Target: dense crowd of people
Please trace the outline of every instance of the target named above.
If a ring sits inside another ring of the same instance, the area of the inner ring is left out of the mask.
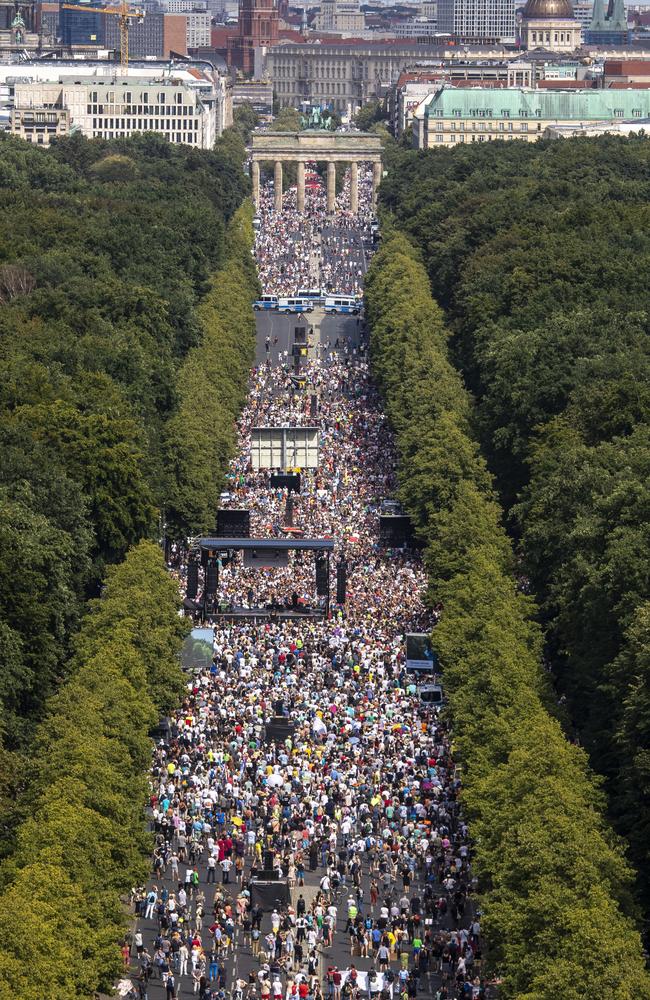
[[[305,212],[297,212],[295,186],[283,194],[283,209],[281,214],[275,213],[273,188],[269,185],[262,185],[257,213],[261,225],[256,234],[255,254],[260,278],[265,293],[294,296],[303,288],[348,295],[362,294],[365,248],[370,240],[370,229],[372,221],[372,177],[370,168],[360,165],[358,183],[360,212],[354,216],[350,211],[350,179],[349,170],[344,177],[341,192],[336,196],[335,228],[326,214],[326,194],[323,186],[306,191]]]
[[[405,591],[409,593],[409,611],[413,626],[423,625],[425,614],[421,596],[426,581],[420,563],[397,551],[388,560],[378,547],[380,501],[390,496],[395,486],[389,429],[369,377],[368,365],[361,355],[311,362],[302,369],[306,388],[296,388],[289,365],[282,369],[265,362],[253,373],[249,403],[240,421],[239,455],[231,465],[229,497],[223,505],[251,510],[251,537],[280,537],[286,524],[287,491],[269,489],[269,473],[250,471],[251,428],[277,424],[314,425],[309,398],[315,393],[318,399],[319,461],[317,471],[301,470],[301,492],[291,497],[293,524],[309,537],[335,540],[335,560],[345,559],[347,566],[347,614],[354,613],[359,620],[373,620],[394,613],[393,603]],[[281,603],[295,593],[302,604],[314,601],[314,558],[304,553],[295,553],[286,569],[244,570],[238,555],[220,571],[219,597],[235,607],[264,607],[272,598]]]
[[[251,429],[262,424],[313,424],[310,396],[318,396],[319,468],[302,474],[300,494],[292,495],[292,523],[309,537],[334,539],[336,560],[347,561],[347,599],[327,616],[315,596],[314,554],[294,554],[287,567],[246,570],[237,556],[219,569],[219,598],[232,608],[311,607],[312,615],[220,618],[214,626],[212,663],[196,669],[167,735],[156,745],[151,772],[151,816],[156,842],[151,883],[133,892],[138,925],[131,948],[125,946],[125,964],[136,962],[137,995],[252,1000],[414,1000],[419,995],[482,998],[480,920],[471,900],[475,882],[467,831],[458,810],[459,775],[451,757],[448,723],[420,698],[420,687],[405,666],[405,632],[430,630],[435,618],[424,604],[425,577],[418,555],[411,550],[382,548],[378,535],[380,504],[394,492],[394,461],[389,430],[363,352],[332,351],[302,368],[303,389],[296,385],[289,367],[269,360],[252,371],[248,404],[239,421],[239,451],[231,465],[228,505],[251,510],[251,537],[286,537],[287,492],[270,488],[267,473],[250,470]],[[290,207],[256,243],[264,289],[277,288],[268,257],[278,231],[302,246],[295,260],[307,259],[311,231],[327,229],[323,209],[310,208],[310,228],[296,229]],[[267,907],[254,873],[262,873],[276,898]],[[369,186],[362,185],[363,212],[369,211]],[[338,281],[337,262],[348,255],[332,255],[333,280]]]

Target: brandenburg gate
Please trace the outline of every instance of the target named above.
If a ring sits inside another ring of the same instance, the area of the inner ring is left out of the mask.
[[[256,131],[252,133],[251,174],[255,206],[259,204],[260,163],[270,161],[274,163],[274,211],[282,211],[283,162],[295,162],[297,166],[297,210],[304,213],[305,201],[305,162],[327,162],[327,211],[333,214],[335,205],[335,166],[337,162],[349,163],[351,168],[350,199],[350,209],[355,215],[358,211],[358,162],[371,162],[373,166],[373,209],[376,203],[377,190],[382,176],[382,149],[381,138],[374,133],[354,132],[335,133],[324,130],[307,130],[298,132]]]

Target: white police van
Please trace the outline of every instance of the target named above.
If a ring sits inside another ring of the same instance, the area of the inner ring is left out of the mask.
[[[361,307],[360,301],[353,296],[334,295],[325,297],[324,305],[326,314],[334,315],[337,314],[359,314]]]
[[[278,296],[274,295],[270,295],[263,295],[253,303],[253,308],[256,310],[272,310],[278,308]]]
[[[280,313],[299,313],[312,312],[314,307],[314,300],[301,297],[279,297],[277,308]]]

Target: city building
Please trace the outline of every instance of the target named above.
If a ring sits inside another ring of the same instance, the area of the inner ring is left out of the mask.
[[[60,86],[55,84],[49,84],[42,87],[42,91],[39,95],[39,103],[36,107],[30,106],[27,98],[21,99],[20,106],[11,108],[9,129],[12,134],[32,143],[44,146],[48,146],[52,138],[63,136],[69,133],[70,123],[69,110],[59,104]]]
[[[89,138],[125,138],[137,132],[150,131],[159,132],[171,142],[190,145],[205,149],[211,149],[217,137],[217,120],[214,104],[205,103],[197,91],[173,79],[126,79],[122,76],[111,79],[84,77],[61,79],[57,84],[36,82],[16,83],[14,91],[14,106],[12,116],[12,132],[15,124],[15,133],[46,146],[52,136],[73,127]],[[59,112],[58,133],[37,130],[36,126],[43,117],[54,127],[54,117]],[[32,132],[28,136],[26,116],[29,111],[33,113],[35,121]]]
[[[176,143],[179,133],[182,141],[208,149],[225,128],[232,124],[232,87],[229,75],[212,70],[202,63],[141,62],[131,61],[126,76],[116,77],[116,66],[108,61],[81,61],[72,59],[23,62],[19,65],[0,64],[0,117],[14,133],[42,145],[47,145],[50,138],[74,128],[91,137],[117,131],[129,134],[147,129],[161,132]],[[130,111],[90,114],[92,103],[89,98],[82,115],[78,95],[89,90],[91,81],[97,84],[97,92],[114,94],[112,102],[105,100],[105,106],[122,107],[128,103],[117,99],[126,92],[131,94]],[[178,101],[178,93],[183,96],[180,113],[150,114],[148,109],[172,108]],[[174,124],[181,118],[199,122],[199,126],[172,128],[167,119]],[[107,119],[120,120],[120,125],[106,126]],[[148,94],[149,101],[141,100],[139,95]],[[95,123],[101,116],[102,125]]]
[[[490,41],[515,42],[515,4],[510,0],[437,0],[437,24],[439,32],[449,34],[461,42]]]
[[[393,25],[392,34],[395,38],[400,38],[427,41],[434,41],[439,34],[436,22],[423,19],[410,20],[397,22]]]
[[[443,86],[423,100],[416,110],[413,122],[413,141],[416,148],[425,149],[459,143],[514,139],[536,141],[551,126],[581,126],[599,122],[638,121],[650,117],[650,90],[605,90],[601,89],[559,90],[515,88],[498,90],[481,88],[465,89]]]
[[[129,29],[129,54],[132,59],[152,57],[169,60],[173,55],[183,56],[187,55],[187,14],[156,13],[150,12],[140,20],[131,21]],[[106,48],[120,51],[120,29],[117,16],[104,15],[104,43]]]
[[[593,14],[593,0],[573,0],[573,10],[574,16],[579,22],[584,33],[589,27],[591,23]]]
[[[508,85],[509,63],[505,60],[477,62],[445,62],[441,60],[438,66],[426,71],[403,72],[394,87],[389,91],[388,100],[389,119],[393,133],[398,139],[412,123],[415,111],[422,101],[439,86],[445,82],[464,87],[475,86],[504,87]],[[524,80],[520,85],[528,85]]]
[[[358,0],[321,0],[320,10],[315,19],[314,26],[317,30],[328,32],[356,33],[365,31],[365,17],[360,8]]]
[[[35,3],[29,2],[23,2],[12,0],[0,0],[0,51],[8,55],[36,49],[40,46],[40,40],[37,28]]]
[[[580,22],[574,16],[571,0],[527,0],[522,16],[521,29],[521,44],[528,50],[537,48],[555,52],[573,52],[580,46],[582,33]]]
[[[525,57],[510,59],[506,56],[490,59],[441,59],[426,69],[409,70],[401,74],[395,86],[390,89],[387,101],[391,128],[395,136],[400,137],[412,123],[415,111],[422,101],[444,83],[461,88],[479,87],[486,88],[590,88],[599,85],[592,68],[576,58],[559,61],[549,58],[549,53],[530,53]],[[650,71],[650,61],[644,64]]]
[[[445,46],[395,40],[362,42],[355,40],[319,41],[281,42],[268,51],[266,62],[268,76],[273,82],[276,99],[281,107],[299,107],[302,102],[323,106],[327,105],[341,113],[353,113],[370,100],[385,97],[403,72],[418,67],[424,68],[452,53]],[[500,47],[478,47],[465,59],[503,58],[505,50]]]
[[[167,13],[184,14],[201,11],[205,13],[208,9],[207,0],[159,0],[159,5],[160,9]]]
[[[399,138],[412,123],[415,111],[425,97],[431,92],[432,88],[438,81],[434,78],[425,79],[401,80],[409,74],[402,74],[396,86],[391,92],[391,98],[389,102],[390,118],[394,135]]]
[[[271,120],[273,113],[273,84],[267,80],[241,80],[234,83],[232,91],[232,98],[233,110],[242,105],[247,104],[263,119]]]
[[[40,7],[40,26],[41,42],[44,46],[53,47],[57,42],[60,37],[60,6],[58,0],[41,0]]]
[[[629,88],[650,87],[650,55],[646,58],[612,59],[605,60],[603,67],[603,86],[607,88]]]
[[[187,50],[208,47],[211,43],[211,30],[212,14],[206,11],[190,11],[185,14],[186,20],[186,38]]]
[[[59,17],[59,26],[61,42],[68,48],[79,46],[104,47],[105,43],[105,22],[109,19],[103,15],[93,10],[84,10],[84,7],[91,7],[95,8],[102,5],[87,0],[83,2],[72,1],[77,9],[60,8]]]
[[[279,13],[274,0],[241,0],[239,11],[238,31],[236,36],[227,38],[227,59],[228,65],[239,70],[248,75],[262,76],[260,60],[270,47],[277,43],[279,35]]]
[[[590,25],[585,34],[585,39],[588,44],[603,45],[623,45],[628,43],[629,35],[624,0],[610,0],[606,11],[604,0],[594,0],[592,20]]]

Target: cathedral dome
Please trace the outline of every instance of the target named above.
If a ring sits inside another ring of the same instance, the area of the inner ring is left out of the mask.
[[[524,20],[557,18],[564,19],[574,19],[574,14],[571,0],[527,0],[522,16]]]

